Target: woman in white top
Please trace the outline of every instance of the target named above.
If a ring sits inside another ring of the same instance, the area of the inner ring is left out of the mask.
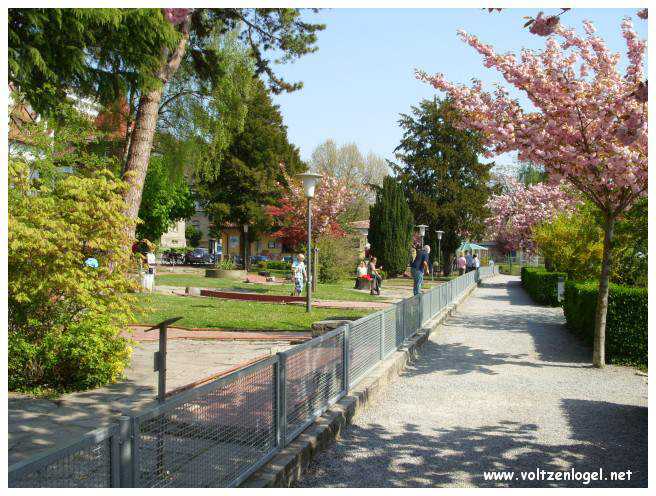
[[[299,254],[297,258],[298,263],[292,266],[292,273],[294,284],[294,296],[300,296],[303,288],[303,285],[307,277],[306,268],[304,262],[304,254]]]
[[[367,269],[366,262],[363,260],[362,260],[357,268],[357,277],[361,277],[367,274]]]

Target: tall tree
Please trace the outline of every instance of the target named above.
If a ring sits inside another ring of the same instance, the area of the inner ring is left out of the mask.
[[[418,107],[412,107],[412,114],[402,114],[399,123],[404,133],[400,144],[396,149],[396,156],[401,164],[394,164],[396,175],[407,197],[416,223],[429,225],[426,240],[434,248],[431,252],[432,259],[437,259],[437,230],[445,231],[441,241],[442,256],[447,272],[450,265],[449,260],[464,238],[480,238],[484,231],[484,220],[488,213],[485,204],[491,191],[489,185],[491,164],[482,163],[479,159],[482,149],[479,136],[475,132],[457,128],[458,113],[450,102],[435,98],[430,100],[423,100]]]
[[[248,223],[254,226],[255,230],[267,228],[267,206],[276,204],[284,191],[280,187],[280,183],[285,184],[287,177],[302,171],[307,167],[301,161],[298,149],[288,141],[287,130],[278,106],[274,105],[265,84],[260,80],[256,80],[253,93],[247,101],[247,110],[243,131],[235,136],[219,166],[213,167],[217,172],[215,178],[208,179],[201,176],[195,184],[201,202],[218,228],[223,222]]]
[[[316,33],[325,26],[301,21],[299,9],[247,9],[226,8],[212,9],[11,9],[9,19],[9,44],[10,82],[20,87],[39,112],[46,113],[53,107],[52,103],[72,91],[82,97],[102,98],[106,101],[116,101],[131,91],[130,100],[135,102],[134,118],[125,155],[124,178],[128,185],[125,195],[126,215],[133,220],[137,217],[164,90],[186,57],[192,60],[194,69],[201,80],[212,82],[221,72],[221,59],[215,48],[206,43],[207,37],[215,34],[217,28],[223,34],[239,28],[239,38],[249,48],[254,60],[257,74],[266,74],[273,92],[292,91],[300,88],[302,83],[289,83],[276,75],[272,68],[270,53],[279,61],[286,62],[316,50]]]
[[[596,367],[605,366],[605,334],[613,237],[616,219],[647,192],[647,110],[648,88],[643,78],[646,41],[638,38],[630,18],[623,19],[621,27],[627,45],[628,63],[624,74],[618,70],[619,54],[611,53],[590,22],[584,22],[585,37],[546,18],[536,19],[530,28],[534,34],[549,35],[545,49],[539,53],[523,49],[520,58],[511,53],[500,55],[489,45],[482,43],[477,37],[460,31],[461,38],[483,56],[485,66],[497,69],[508,83],[527,95],[532,105],[532,110],[526,110],[500,86],[493,94],[484,91],[480,81],[475,81],[473,87],[452,84],[441,73],[431,77],[420,71],[417,76],[450,96],[464,116],[463,126],[481,131],[488,154],[517,151],[519,160],[527,160],[544,166],[551,180],[565,179],[595,205],[602,213],[604,228],[604,253],[600,277],[595,324],[593,362]]]
[[[368,236],[371,246],[371,250],[387,274],[392,277],[402,274],[408,266],[413,237],[414,220],[402,187],[392,177],[388,176],[384,179],[381,187],[377,188],[376,201],[370,208],[370,225]]]
[[[311,168],[321,174],[338,178],[353,186],[357,187],[360,194],[372,199],[371,190],[361,186],[371,185],[381,186],[384,177],[388,175],[390,171],[385,159],[370,151],[365,157],[355,143],[348,143],[340,146],[331,138],[314,148],[310,161]]]

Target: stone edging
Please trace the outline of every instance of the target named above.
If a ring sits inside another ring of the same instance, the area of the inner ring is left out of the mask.
[[[376,397],[387,384],[395,379],[408,363],[417,356],[420,348],[427,342],[428,338],[436,329],[469,295],[478,285],[473,285],[470,289],[423,326],[419,333],[410,340],[408,344],[381,362],[354,388],[344,397],[329,409],[284,449],[242,483],[240,487],[260,488],[265,487],[288,487],[300,478],[314,456],[339,437],[342,431],[365,405]]]

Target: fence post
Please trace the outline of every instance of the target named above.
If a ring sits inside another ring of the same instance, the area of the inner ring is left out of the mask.
[[[277,414],[276,425],[276,430],[277,446],[282,449],[286,444],[287,430],[287,420],[286,403],[287,405],[286,374],[287,370],[286,363],[286,355],[277,352],[278,359],[277,364],[277,372],[276,377],[277,381],[276,388],[276,410]]]
[[[350,333],[351,325],[350,323],[345,326],[343,344],[343,382],[344,380],[343,388],[346,393],[348,393],[350,385],[349,369],[350,365]]]
[[[118,470],[120,488],[128,488],[135,487],[133,477],[133,456],[132,444],[133,436],[131,418],[125,415],[119,416],[119,457],[116,462],[112,461],[112,471]]]

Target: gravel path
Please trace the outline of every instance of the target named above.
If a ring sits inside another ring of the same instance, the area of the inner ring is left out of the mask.
[[[338,442],[319,455],[298,485],[302,487],[446,487],[497,486],[526,487],[583,486],[582,482],[521,480],[520,471],[598,471],[601,466],[605,477],[612,471],[632,470],[631,480],[591,482],[589,486],[647,487],[647,377],[633,368],[609,366],[602,370],[590,367],[591,352],[566,331],[561,309],[533,305],[521,288],[517,277],[499,276],[484,283],[425,345],[418,360],[413,364],[355,419]],[[483,470],[516,471],[513,482],[484,480]]]

